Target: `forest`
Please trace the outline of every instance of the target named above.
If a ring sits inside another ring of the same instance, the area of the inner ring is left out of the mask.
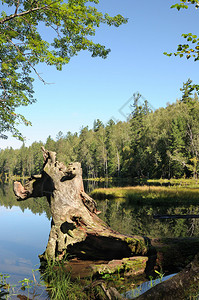
[[[2,177],[11,177],[14,175],[24,177],[40,173],[43,165],[43,158],[40,150],[42,146],[53,151],[57,152],[57,159],[67,164],[76,161],[81,162],[83,171],[84,178],[103,178],[107,177],[132,179],[135,178],[177,178],[184,177],[188,178],[192,177],[197,178],[199,169],[198,163],[199,159],[199,98],[192,80],[188,79],[181,88],[182,96],[173,103],[168,103],[165,108],[159,108],[153,111],[151,109],[148,101],[141,102],[139,93],[135,94],[131,106],[132,110],[126,121],[120,121],[116,123],[112,119],[105,125],[98,119],[94,121],[93,129],[89,129],[88,126],[81,129],[80,133],[74,133],[68,132],[65,134],[60,131],[57,135],[55,140],[49,135],[44,145],[41,141],[35,142],[27,148],[24,143],[21,148],[15,150],[11,148],[0,149],[0,173]]]

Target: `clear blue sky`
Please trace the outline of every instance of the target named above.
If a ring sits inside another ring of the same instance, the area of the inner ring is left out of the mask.
[[[177,44],[185,42],[180,34],[191,32],[197,34],[199,26],[199,11],[192,6],[187,10],[178,11],[169,7],[178,0],[145,0],[141,1],[133,0],[100,0],[99,9],[112,15],[119,13],[128,18],[128,23],[118,28],[103,26],[96,31],[95,41],[102,43],[112,50],[106,60],[99,58],[92,58],[88,52],[82,52],[71,60],[69,64],[63,67],[62,72],[56,71],[55,67],[38,66],[38,71],[46,81],[54,84],[45,85],[36,78],[34,85],[37,102],[27,107],[20,108],[19,112],[25,115],[32,123],[32,127],[19,126],[19,130],[27,137],[26,146],[30,145],[32,142],[40,140],[44,142],[49,135],[55,139],[58,132],[62,131],[65,135],[68,131],[79,132],[83,126],[93,127],[93,121],[98,118],[105,123],[111,118],[124,121],[125,117],[119,112],[122,106],[125,115],[131,112],[128,101],[135,92],[139,92],[154,108],[165,107],[168,102],[172,103],[181,97],[180,89],[185,81],[190,77],[194,83],[199,83],[198,73],[199,67],[198,62],[183,58],[163,56],[164,51],[171,52],[176,50]],[[10,147],[19,148],[22,144],[10,136],[8,140],[0,140],[0,148]]]

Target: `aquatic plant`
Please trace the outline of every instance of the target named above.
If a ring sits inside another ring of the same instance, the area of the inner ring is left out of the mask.
[[[10,286],[6,281],[7,281],[7,278],[11,277],[7,274],[4,274],[0,273],[0,299],[8,299],[9,292]],[[5,297],[7,298],[4,298]]]
[[[47,291],[50,297],[50,299],[56,300],[75,299],[80,299],[84,300],[88,299],[87,295],[86,294],[83,290],[82,283],[81,285],[79,277],[75,280],[71,280],[71,273],[66,271],[64,262],[62,261],[51,260],[47,260],[45,267],[42,271],[42,278],[46,284],[47,287]]]

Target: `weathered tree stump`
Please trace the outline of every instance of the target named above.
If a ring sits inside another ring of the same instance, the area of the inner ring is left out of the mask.
[[[146,255],[150,248],[150,243],[149,239],[139,236],[129,236],[118,233],[107,226],[97,215],[99,213],[96,208],[96,202],[85,193],[83,185],[81,164],[77,162],[69,164],[66,168],[64,164],[57,161],[55,152],[48,151],[42,148],[44,159],[43,169],[41,175],[32,176],[23,187],[20,182],[14,182],[14,191],[18,201],[25,200],[31,197],[41,197],[46,196],[49,203],[52,215],[51,229],[47,246],[43,258],[47,258],[54,259],[58,257],[60,259],[67,254],[83,259],[88,259],[97,260],[101,259],[106,260],[116,259],[138,255]]]

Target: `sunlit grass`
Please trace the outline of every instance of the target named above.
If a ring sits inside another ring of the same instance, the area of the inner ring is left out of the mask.
[[[111,188],[105,188],[95,189],[91,194],[92,197],[98,199],[106,199],[125,198],[131,201],[139,202],[151,202],[155,203],[159,202],[161,203],[170,201],[180,203],[193,203],[199,202],[199,188],[194,187],[194,188],[189,187],[187,188],[183,186],[182,187],[178,186],[165,187],[163,186],[150,186],[146,185],[144,186],[127,187]]]

